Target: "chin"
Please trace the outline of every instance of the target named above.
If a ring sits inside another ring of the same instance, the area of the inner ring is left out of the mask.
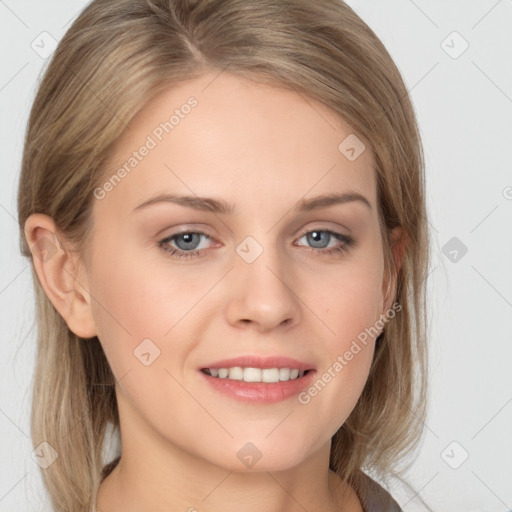
[[[298,466],[309,456],[309,451],[305,448],[304,443],[295,438],[293,445],[277,438],[273,441],[258,438],[253,441],[236,442],[232,447],[226,449],[220,458],[216,453],[212,462],[228,470],[240,473],[285,471]],[[229,458],[225,456],[227,450],[232,454]]]

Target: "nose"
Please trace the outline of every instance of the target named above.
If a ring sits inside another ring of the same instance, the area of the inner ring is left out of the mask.
[[[301,312],[299,298],[291,283],[296,282],[289,266],[284,270],[285,266],[276,250],[266,248],[260,256],[253,262],[249,263],[237,255],[235,267],[230,273],[229,280],[227,284],[229,297],[225,313],[229,323],[238,328],[252,325],[261,332],[268,332],[281,325],[289,328],[299,323]]]

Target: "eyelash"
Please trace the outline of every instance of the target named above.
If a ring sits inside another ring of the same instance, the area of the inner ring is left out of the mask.
[[[326,229],[314,229],[304,232],[299,238],[299,239],[310,233],[317,232],[321,232],[328,233],[344,243],[342,246],[332,248],[327,250],[317,249],[313,248],[306,252],[315,253],[315,256],[321,256],[340,255],[346,252],[351,247],[355,245],[355,241],[353,237],[330,230]],[[183,232],[172,235],[158,242],[158,246],[168,255],[179,259],[188,259],[200,254],[203,250],[185,251],[168,246],[169,242],[177,238],[186,234],[195,234],[207,237],[208,239],[212,238],[207,234],[200,231],[183,231]]]

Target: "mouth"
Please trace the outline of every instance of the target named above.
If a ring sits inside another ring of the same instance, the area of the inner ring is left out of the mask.
[[[204,376],[205,382],[211,386],[215,391],[240,401],[265,404],[276,403],[290,398],[311,384],[315,377],[316,370],[313,364],[286,357],[278,356],[263,357],[249,355],[210,363],[197,369]]]
[[[202,368],[201,371],[211,377],[218,379],[226,379],[251,383],[276,383],[299,379],[308,374],[312,369],[303,370],[303,369],[283,367],[284,368],[268,368],[246,367],[235,366],[233,367],[209,368]]]

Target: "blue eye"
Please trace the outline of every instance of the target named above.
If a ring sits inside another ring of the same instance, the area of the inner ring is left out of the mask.
[[[192,257],[202,252],[193,247],[197,241],[201,237],[211,238],[208,235],[202,232],[197,232],[189,231],[173,235],[161,240],[158,244],[165,252],[180,259]],[[169,246],[169,242],[174,241],[175,245],[180,240],[185,240],[181,247],[176,248]],[[195,249],[191,251],[185,249]]]
[[[322,247],[314,246],[317,249],[325,249],[323,245],[325,240],[337,239],[338,241],[345,242],[340,246],[336,246],[326,251],[312,251],[321,254],[329,254],[346,251],[348,247],[352,245],[354,241],[352,237],[329,230],[323,230],[319,229],[306,232],[299,239],[304,237],[308,238],[308,242],[319,243]]]
[[[306,232],[298,238],[307,237],[309,243],[318,244],[322,247],[314,247],[309,252],[319,256],[323,256],[343,253],[355,244],[354,238],[334,231],[317,229]],[[197,250],[197,242],[203,237],[211,240],[210,236],[202,232],[188,231],[172,235],[158,242],[158,246],[166,253],[178,259],[189,258],[197,256],[203,257],[204,248]],[[333,239],[338,240],[342,244],[325,250],[324,245],[326,238],[328,242]],[[170,245],[171,242],[178,246],[177,248]]]

